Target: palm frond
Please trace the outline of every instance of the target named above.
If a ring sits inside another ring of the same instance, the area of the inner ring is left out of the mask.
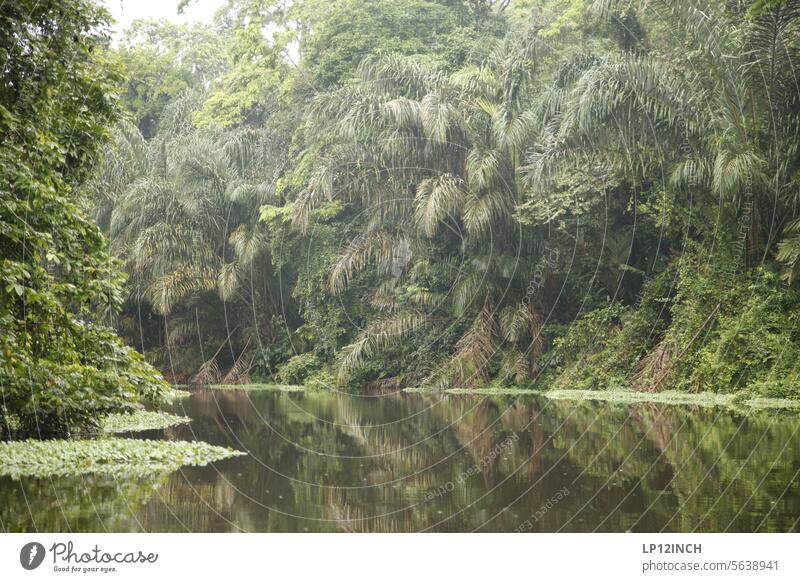
[[[511,219],[512,206],[509,197],[498,191],[493,191],[480,196],[470,196],[465,200],[463,217],[466,229],[469,234],[475,236],[483,236],[490,235],[493,228],[498,232],[502,232]]]
[[[384,54],[364,59],[358,67],[358,78],[374,92],[406,96],[412,99],[419,99],[436,88],[442,81],[442,76],[440,72],[416,59],[394,54]]]
[[[497,351],[497,347],[495,343],[496,324],[491,306],[487,297],[484,304],[470,328],[459,340],[456,344],[456,351],[453,361],[457,371],[458,382],[470,384],[476,381],[485,382],[488,378],[488,370],[491,359]]]
[[[362,332],[354,342],[343,348],[340,358],[339,371],[340,377],[344,378],[362,366],[369,359],[386,350],[399,345],[409,335],[427,323],[427,316],[417,312],[411,312],[402,314],[389,318],[375,320]]]
[[[216,281],[216,285],[221,299],[225,301],[230,301],[234,296],[240,285],[241,274],[239,261],[233,261],[228,263],[224,263],[217,274]]]
[[[216,278],[213,272],[207,269],[199,268],[184,267],[158,277],[148,288],[145,293],[146,298],[157,312],[165,315],[170,313],[177,303],[193,292],[213,290],[216,286]]]
[[[222,375],[221,371],[215,357],[212,357],[201,365],[197,372],[190,378],[189,385],[194,385],[205,386],[218,383]]]
[[[250,378],[249,374],[253,367],[254,357],[248,351],[249,341],[236,359],[234,363],[225,375],[220,381],[221,384],[229,385],[246,384],[250,382]]]
[[[743,188],[747,185],[751,187],[756,183],[763,183],[763,169],[766,165],[765,161],[760,155],[753,151],[734,152],[722,146],[717,152],[712,171],[712,187],[714,192],[720,196],[728,198],[732,198]]]
[[[238,262],[243,266],[248,266],[263,252],[268,248],[268,240],[265,234],[256,226],[250,226],[245,224],[241,224],[229,234],[228,240],[236,255]]]
[[[386,232],[374,231],[362,235],[351,241],[331,271],[330,280],[330,291],[335,294],[341,293],[355,274],[362,270],[368,265],[376,266],[380,273],[390,273],[394,265],[402,270],[410,259],[410,241],[401,235],[396,235]],[[401,258],[397,253],[402,249],[406,249],[409,255]]]
[[[465,185],[462,179],[451,174],[444,174],[436,177],[424,179],[419,183],[415,200],[415,212],[417,223],[427,236],[432,237],[435,233],[440,222],[448,216],[458,214],[466,197]]]

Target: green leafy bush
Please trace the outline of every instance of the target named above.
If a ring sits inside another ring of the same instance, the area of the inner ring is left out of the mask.
[[[115,67],[101,55],[107,39],[102,32],[107,13],[90,0],[71,0],[64,2],[24,0],[0,5],[0,66],[5,80],[0,87],[0,342],[0,439],[25,435],[54,436],[97,429],[101,416],[113,411],[131,411],[138,402],[159,403],[168,386],[138,354],[123,345],[111,330],[95,323],[121,306],[123,280],[97,225],[86,216],[87,200],[77,192],[94,165],[110,124],[120,116],[113,89],[118,78]]]
[[[730,295],[730,301],[721,309],[713,330],[690,360],[681,382],[683,386],[693,391],[711,390],[723,392],[745,391],[762,396],[783,398],[800,396],[800,334],[797,327],[798,299],[795,293],[781,288],[776,274],[761,270],[751,281],[739,284]]]
[[[286,362],[279,366],[276,376],[279,381],[286,384],[301,384],[310,373],[318,369],[321,365],[319,358],[312,353],[294,355]]]
[[[629,388],[646,391],[716,392],[777,398],[796,398],[800,393],[800,342],[796,314],[800,305],[797,293],[782,284],[778,274],[762,268],[750,273],[737,272],[733,256],[722,254],[710,262],[699,247],[693,245],[680,260],[646,285],[639,305],[626,307],[616,304],[594,310],[575,321],[565,334],[555,339],[548,385],[559,389],[594,390]]]

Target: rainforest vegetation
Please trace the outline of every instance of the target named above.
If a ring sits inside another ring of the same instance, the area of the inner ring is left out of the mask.
[[[24,1],[0,3],[0,320],[2,409],[0,434],[56,434],[101,429],[103,416],[163,401],[171,383],[236,385],[257,380],[351,391],[466,388],[559,389],[708,392],[775,398],[800,398],[800,151],[800,4],[789,0],[293,0],[229,0],[208,25],[142,20],[111,41],[106,12],[91,0]]]

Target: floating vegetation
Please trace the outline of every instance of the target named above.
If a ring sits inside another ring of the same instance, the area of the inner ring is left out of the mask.
[[[206,388],[216,390],[235,390],[258,391],[300,392],[306,391],[305,387],[301,385],[281,384],[267,384],[255,383],[253,384],[211,384],[206,386]]]
[[[445,389],[429,387],[411,387],[401,390],[408,393],[433,394],[440,394],[444,393],[448,394],[467,395],[527,395],[542,394],[542,390],[526,389],[510,386],[506,387],[489,385],[487,386],[472,388],[453,388]]]
[[[174,402],[191,396],[191,392],[187,390],[177,389],[173,389],[165,394],[165,398],[166,402],[170,404]]]
[[[164,412],[157,412],[140,410],[130,414],[118,413],[108,415],[103,424],[103,431],[109,433],[135,432],[139,431],[163,429],[182,424],[188,423],[192,420],[187,417],[172,414]]]
[[[780,398],[753,398],[755,399],[746,400],[742,403],[747,406],[758,409],[800,409],[800,401]]]
[[[724,406],[735,408],[774,409],[800,409],[800,401],[776,398],[762,398],[742,399],[733,394],[721,394],[709,392],[699,393],[690,393],[674,391],[657,392],[653,393],[618,390],[599,391],[585,390],[550,390],[540,394],[554,400],[594,400],[612,403],[628,404],[635,403],[649,403],[679,405],[692,405],[709,407]]]
[[[521,395],[542,394],[542,391],[538,390],[509,387],[485,387],[481,388],[473,388],[475,389],[462,388],[448,389],[443,392],[450,394],[465,394],[488,395]]]
[[[713,406],[723,406],[732,404],[733,396],[729,395],[713,393],[690,393],[673,391],[655,392],[639,392],[620,390],[550,390],[542,393],[548,398],[555,400],[595,400],[613,403],[625,404],[643,402],[662,404]]]
[[[478,388],[457,388],[444,390],[426,387],[414,387],[403,389],[408,393],[437,394],[484,395],[488,396],[497,395],[540,395],[553,400],[597,401],[620,404],[647,403],[674,405],[691,405],[708,407],[723,406],[731,408],[800,410],[800,400],[760,397],[747,399],[735,394],[722,394],[709,392],[701,393],[692,393],[673,391],[654,392],[654,393],[625,390],[551,390],[547,391],[509,387],[490,386]]]
[[[202,442],[171,441],[108,438],[92,440],[33,440],[4,442],[0,443],[0,474],[18,478],[24,476],[40,477],[73,476],[88,474],[105,474],[119,478],[130,478],[171,472],[188,465],[203,466],[211,462],[246,454],[232,449],[212,445]]]

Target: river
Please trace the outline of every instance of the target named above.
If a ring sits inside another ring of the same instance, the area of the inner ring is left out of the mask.
[[[328,392],[201,390],[169,408],[192,419],[191,424],[135,435],[140,438],[195,439],[246,451],[247,455],[148,479],[130,481],[98,476],[49,479],[0,477],[0,526],[5,531],[120,531],[219,532],[232,531],[329,532],[489,531],[516,532],[798,531],[800,514],[800,423],[796,414],[647,404],[627,405],[549,400],[535,396],[518,397],[411,394],[358,396]]]

